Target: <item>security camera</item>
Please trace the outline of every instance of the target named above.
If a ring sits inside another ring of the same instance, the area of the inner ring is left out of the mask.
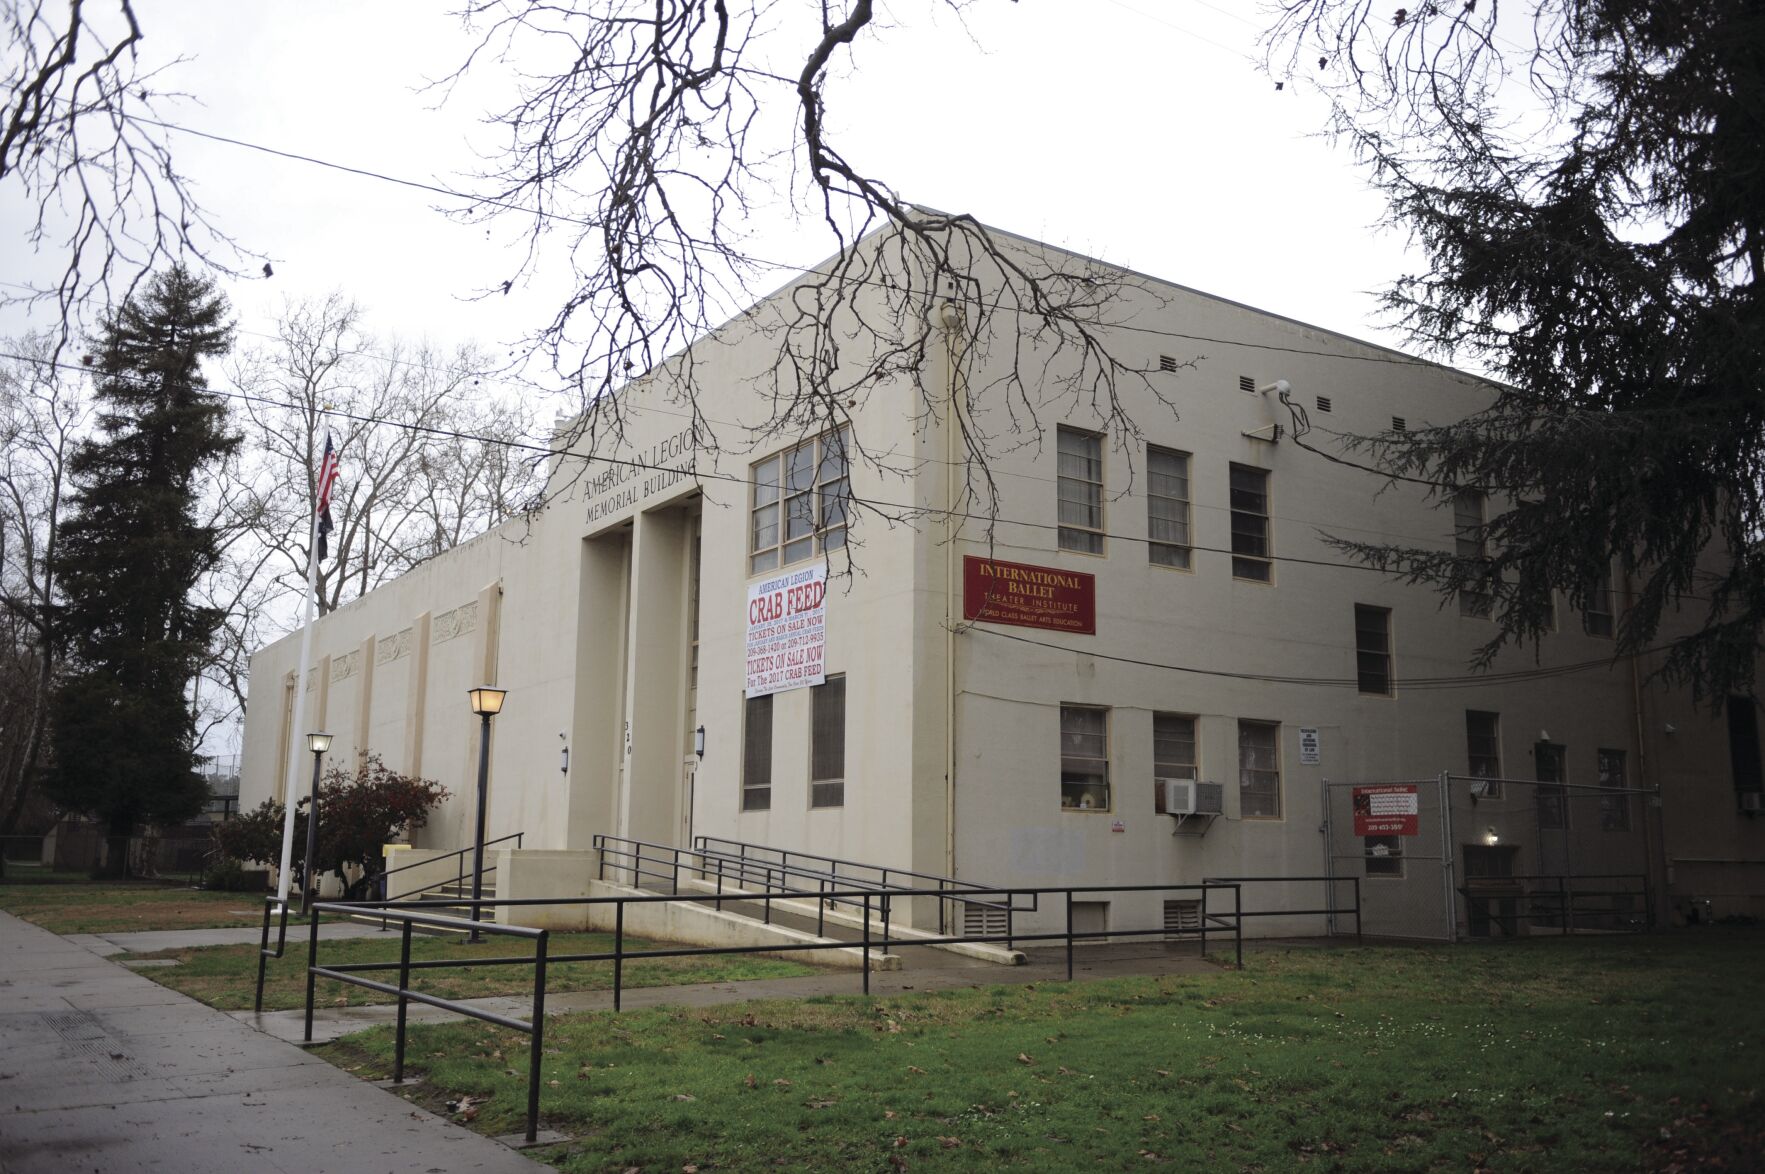
[[[1259,388],[1259,393],[1264,395],[1273,392],[1280,396],[1287,396],[1293,390],[1290,382],[1284,379],[1279,379],[1272,383]]]

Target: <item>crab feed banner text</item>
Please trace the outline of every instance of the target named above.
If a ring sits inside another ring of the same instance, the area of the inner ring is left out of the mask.
[[[746,634],[746,697],[751,698],[824,683],[826,565],[820,564],[765,579],[749,585]]]

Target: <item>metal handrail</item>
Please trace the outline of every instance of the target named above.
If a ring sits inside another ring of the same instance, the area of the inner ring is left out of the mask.
[[[403,1082],[408,1001],[416,1001],[531,1035],[526,1140],[536,1140],[546,974],[548,962],[613,961],[613,1008],[621,1011],[625,959],[753,954],[860,948],[863,994],[870,995],[873,915],[891,899],[998,893],[1000,889],[946,890],[899,889],[880,892],[867,888],[833,891],[827,896],[860,902],[863,912],[858,941],[829,940],[742,946],[674,947],[636,951],[625,950],[625,908],[631,904],[710,903],[726,899],[720,894],[651,894],[572,898],[487,898],[445,902],[317,902],[310,909],[304,1039],[311,1043],[317,978],[328,978],[396,996],[399,1002],[396,1030],[394,1082]],[[409,988],[412,970],[534,964],[533,1021],[527,1023]],[[490,921],[469,920],[429,911],[436,907],[457,908],[463,904],[474,909],[610,905],[614,906],[613,952],[549,955],[548,931]],[[396,963],[358,963],[321,967],[317,962],[319,912],[350,914],[369,910],[402,923],[401,959]],[[1065,896],[1065,925],[1060,931],[1019,934],[1020,940],[1065,941],[1067,980],[1074,979],[1074,896],[1079,894],[1141,892],[1199,892],[1205,919],[1195,930],[1172,931],[1165,927],[1142,930],[1108,929],[1103,936],[1125,938],[1196,933],[1205,954],[1209,920],[1220,920],[1206,911],[1211,892],[1232,890],[1235,905],[1242,904],[1236,884],[1152,885],[1051,887],[1010,890],[1011,897],[1028,896],[1034,909],[1044,894]],[[489,934],[535,940],[533,957],[470,958],[411,961],[411,929],[418,924],[438,928],[478,929]],[[924,945],[1001,941],[1005,935],[950,935],[915,942]],[[1237,968],[1243,967],[1242,921],[1233,924]],[[397,985],[360,977],[367,972],[398,971]]]
[[[461,867],[456,876],[463,879],[464,873],[463,867],[465,854],[474,852],[476,845],[471,845],[443,855],[385,870],[377,874],[382,883],[388,877],[402,871],[433,865],[447,859],[456,857],[460,858]],[[486,848],[512,840],[516,841],[517,849],[521,846],[524,832],[518,832],[484,842]],[[426,885],[397,895],[383,898],[387,900],[400,900],[413,894],[426,891],[436,885]],[[493,865],[486,873],[496,871]]]
[[[1325,916],[1333,919],[1341,913],[1352,913],[1355,927],[1354,935],[1358,944],[1362,939],[1362,907],[1360,878],[1355,876],[1303,875],[1299,876],[1253,876],[1203,877],[1203,884],[1226,884],[1239,885],[1273,883],[1323,883],[1325,895],[1325,907],[1318,909],[1288,909],[1264,911],[1246,911],[1239,907],[1231,914],[1234,918],[1257,917]],[[1344,883],[1352,884],[1353,904],[1349,909],[1339,908],[1334,900],[1335,886]]]

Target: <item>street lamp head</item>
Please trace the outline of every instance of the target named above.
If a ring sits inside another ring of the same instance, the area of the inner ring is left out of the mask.
[[[307,735],[307,742],[309,750],[316,755],[327,753],[334,735],[324,732],[312,732]]]
[[[491,685],[485,685],[469,690],[471,709],[474,714],[487,717],[496,715],[500,712],[507,691]]]

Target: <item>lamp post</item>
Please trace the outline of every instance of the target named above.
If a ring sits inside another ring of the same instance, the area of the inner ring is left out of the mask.
[[[321,732],[312,732],[307,735],[307,745],[313,756],[313,766],[303,878],[303,914],[309,910],[316,886],[314,872],[318,815],[318,793],[322,757],[327,752],[332,740],[332,734]]]
[[[481,920],[480,902],[482,894],[483,858],[487,804],[488,755],[491,718],[500,712],[507,691],[490,685],[486,685],[468,690],[472,712],[481,718],[480,750],[477,780],[477,804],[473,867],[472,902],[471,919],[475,922]],[[479,931],[474,927],[468,940],[475,943],[480,941]]]

